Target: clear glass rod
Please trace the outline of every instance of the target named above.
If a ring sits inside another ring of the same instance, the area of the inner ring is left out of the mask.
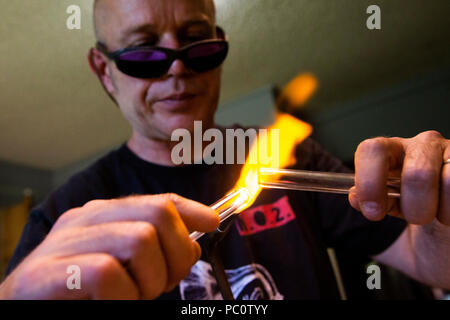
[[[231,192],[218,201],[209,207],[214,210],[219,214],[220,222],[222,223],[234,214],[238,214],[250,199],[250,194],[248,190],[244,188],[240,188]],[[202,237],[206,233],[195,231],[190,234],[190,238],[195,241]],[[220,231],[220,226],[218,230]]]
[[[259,184],[262,188],[281,189],[308,191],[324,192],[342,194],[348,194],[351,187],[355,186],[355,174],[347,173],[322,172],[299,170],[265,168],[260,168],[259,175]],[[388,195],[389,197],[400,198],[400,178],[394,178],[390,177],[387,181]]]

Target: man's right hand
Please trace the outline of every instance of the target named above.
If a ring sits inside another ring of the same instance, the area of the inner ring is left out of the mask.
[[[200,246],[189,238],[190,231],[210,232],[219,226],[219,218],[215,211],[204,205],[172,194],[137,196],[111,200],[95,200],[87,203],[82,207],[72,209],[61,215],[45,239],[5,280],[0,286],[0,298],[9,299],[154,299],[164,292],[172,290],[177,284],[189,274],[191,268],[200,257],[201,253]],[[72,265],[78,266],[81,271],[81,289],[68,289],[67,284],[68,277],[67,268]]]

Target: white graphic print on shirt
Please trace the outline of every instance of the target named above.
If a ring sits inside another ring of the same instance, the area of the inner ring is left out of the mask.
[[[269,273],[262,265],[256,264],[251,264],[234,269],[225,270],[234,298],[238,300],[256,300],[261,299],[282,300],[284,297],[279,292],[273,279]],[[217,283],[213,275],[212,268],[210,264],[200,260],[193,267],[189,276],[180,282],[180,291],[182,300],[205,300],[222,299]]]

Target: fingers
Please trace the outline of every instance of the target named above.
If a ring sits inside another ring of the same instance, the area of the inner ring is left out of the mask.
[[[444,225],[450,226],[450,164],[446,164],[442,166],[441,173],[440,201],[439,206],[439,210],[437,215],[437,219]],[[444,152],[444,160],[450,159],[450,147],[447,142],[446,149]]]
[[[350,192],[349,197],[350,204],[357,210],[361,210],[366,217],[371,220],[381,220],[386,213],[406,219],[409,223],[422,225],[429,223],[437,217],[443,223],[450,223],[450,168],[442,168],[442,160],[450,157],[450,152],[445,153],[449,143],[437,131],[427,131],[411,139],[391,138],[377,138],[367,140],[360,144],[355,155],[355,188]],[[399,201],[387,197],[387,177],[395,172],[401,176],[401,197]]]
[[[219,227],[220,221],[218,214],[211,208],[200,203],[189,199],[184,198],[175,194],[167,194],[159,196],[162,197],[162,201],[169,201],[173,203],[180,214],[188,229],[191,231],[209,232],[214,230]]]
[[[397,199],[388,197],[387,204],[387,208],[386,212],[391,216],[392,216],[400,218],[404,218],[400,210]],[[362,212],[361,208],[360,207],[360,199],[359,201],[358,195],[356,191],[356,187],[352,187],[349,192],[348,198],[349,200],[350,205],[357,210],[361,212]]]
[[[443,151],[440,139],[436,139],[436,133],[431,132],[422,134],[413,139],[407,140],[401,180],[401,206],[404,217],[410,223],[423,225],[431,222],[436,216],[439,206],[439,198],[440,180],[443,155]]]
[[[75,265],[79,266],[80,274],[80,278],[81,292],[85,291],[90,299],[103,300],[136,300],[140,298],[140,291],[133,280],[123,266],[115,259],[110,255],[99,253],[87,254],[60,259],[59,264],[68,271],[66,266]],[[77,290],[68,290],[74,295],[78,295]],[[66,291],[68,289],[66,280]]]
[[[72,300],[91,299],[139,299],[139,291],[130,276],[119,262],[111,256],[103,253],[96,253],[94,254],[85,254],[68,257],[49,259],[44,260],[30,264],[21,265],[15,272],[21,273],[16,282],[15,289],[16,297],[11,297],[14,298],[31,300],[38,299],[46,299],[59,300],[68,299]],[[70,267],[76,267],[78,271],[71,271]],[[77,283],[79,287],[70,285]]]
[[[96,201],[89,203],[81,209],[87,210],[84,214],[80,214],[78,219],[73,219],[72,225],[92,225],[117,221],[146,221],[156,228],[168,269],[168,288],[173,287],[188,274],[186,266],[192,267],[193,262],[200,258],[200,248],[197,243],[189,238],[189,232],[186,227],[205,232],[212,231],[218,227],[219,221],[217,213],[212,209],[197,202],[171,194],[166,195],[129,197],[123,199],[108,201]]]
[[[209,207],[199,203],[174,194],[161,194],[163,195],[135,196],[112,200],[98,200],[90,201],[81,208],[73,209],[67,212],[58,220],[57,225],[53,228],[56,230],[62,227],[67,227],[82,226],[106,223],[114,221],[144,221],[152,223],[159,219],[162,213],[167,212],[168,207],[172,211],[176,211],[181,219],[188,229],[192,231],[209,232],[217,228],[219,224],[219,218],[216,212]]]
[[[33,258],[45,257],[56,258],[76,256],[87,254],[101,253],[109,255],[125,268],[135,283],[141,298],[152,299],[173,288],[188,275],[192,266],[201,257],[201,250],[198,243],[190,239],[187,227],[200,231],[207,232],[217,228],[219,221],[217,213],[208,207],[196,202],[174,195],[168,194],[153,196],[136,196],[112,200],[94,200],[81,207],[70,210],[60,217],[42,245],[33,252]]]
[[[53,250],[52,254],[56,256],[68,256],[96,252],[103,252],[112,256],[125,266],[135,280],[143,299],[154,299],[164,291],[174,286],[188,275],[191,267],[199,258],[199,249],[198,244],[191,241],[184,225],[178,225],[165,222],[164,230],[158,229],[147,222],[114,222],[104,224],[72,229],[71,233],[62,231],[52,234],[50,240],[60,243],[57,250]]]
[[[376,138],[365,141],[359,145],[355,155],[355,181],[356,191],[350,194],[349,199],[352,206],[361,211],[368,219],[375,221],[383,219],[389,208],[393,206],[393,202],[388,202],[387,191],[387,180],[390,169],[396,166],[398,160],[402,158],[403,147],[401,139]]]

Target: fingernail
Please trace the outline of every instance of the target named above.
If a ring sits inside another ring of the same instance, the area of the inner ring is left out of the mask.
[[[349,192],[350,193],[350,197],[351,196],[357,200],[358,199],[358,195],[355,188],[353,188],[355,187],[351,188]]]
[[[362,202],[360,206],[364,214],[370,218],[376,218],[382,213],[381,206],[376,202],[368,201],[366,202]]]

